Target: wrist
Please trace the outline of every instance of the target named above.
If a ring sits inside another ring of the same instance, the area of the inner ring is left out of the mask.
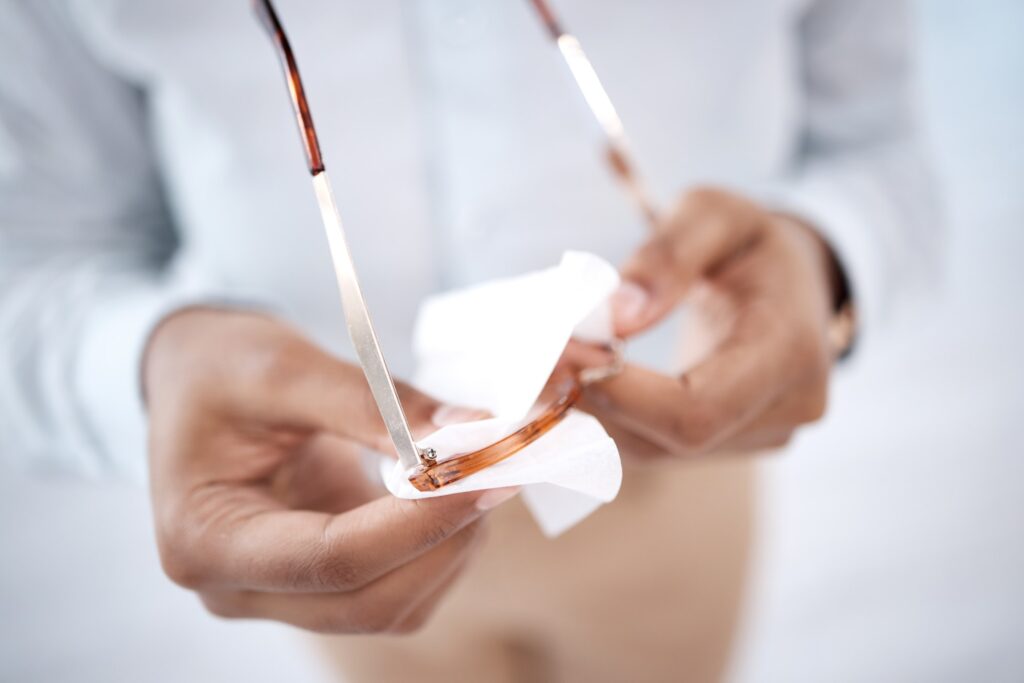
[[[814,226],[802,218],[789,214],[773,214],[778,218],[791,225],[804,235],[811,247],[816,265],[817,270],[820,275],[830,306],[830,311],[835,312],[848,300],[850,291],[847,278],[841,263],[828,242]]]
[[[834,357],[838,359],[845,358],[852,350],[856,335],[856,316],[851,295],[852,291],[848,277],[838,256],[821,232],[808,222],[800,217],[789,214],[773,214],[793,226],[806,237],[812,247],[816,268],[826,294],[828,305],[827,335]]]

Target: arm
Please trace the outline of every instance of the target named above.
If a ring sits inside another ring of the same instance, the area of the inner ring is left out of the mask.
[[[910,11],[906,2],[878,0],[817,0],[808,7],[799,24],[804,101],[802,133],[790,176],[777,197],[778,205],[807,221],[824,236],[842,264],[851,285],[861,327],[869,336],[883,324],[896,301],[928,282],[939,266],[942,228],[933,193],[932,180],[922,153],[913,108]]]
[[[0,122],[0,389],[2,454],[34,467],[60,467],[91,474],[119,472],[141,475],[145,466],[144,425],[137,387],[140,352],[150,329],[161,316],[191,294],[168,273],[175,240],[147,137],[144,94],[102,67],[85,48],[61,4],[4,2],[0,9]]]

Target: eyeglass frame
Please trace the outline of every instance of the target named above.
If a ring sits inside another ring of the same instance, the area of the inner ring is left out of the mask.
[[[563,420],[581,394],[585,384],[604,379],[620,370],[622,362],[621,347],[614,344],[615,361],[607,367],[589,369],[563,379],[555,400],[538,415],[498,441],[482,448],[440,459],[434,449],[421,447],[414,441],[392,377],[388,369],[360,288],[354,264],[327,174],[317,134],[296,59],[282,24],[270,0],[252,0],[255,12],[274,43],[283,69],[306,157],[329,245],[349,334],[373,396],[402,466],[412,473],[408,480],[420,491],[433,491],[460,480],[510,457],[543,436]]]

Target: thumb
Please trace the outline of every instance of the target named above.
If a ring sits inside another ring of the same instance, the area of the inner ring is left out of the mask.
[[[674,241],[667,235],[657,237],[649,241],[630,258],[621,269],[622,282],[610,299],[614,329],[617,336],[628,337],[649,328],[667,315],[679,302],[698,273],[688,274],[673,257]]]
[[[758,236],[765,217],[764,213],[756,204],[722,190],[702,189],[689,192],[660,225],[658,234],[641,247],[624,265],[621,272],[625,284],[613,298],[613,319],[617,334],[625,337],[646,329],[666,316],[698,280],[747,248]]]

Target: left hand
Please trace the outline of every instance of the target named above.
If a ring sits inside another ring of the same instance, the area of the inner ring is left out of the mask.
[[[825,412],[829,374],[833,359],[828,330],[842,276],[829,247],[813,229],[791,217],[774,214],[742,197],[717,189],[700,189],[687,194],[660,223],[656,234],[622,267],[623,285],[612,300],[616,333],[624,339],[657,324],[685,298],[702,314],[713,314],[727,328],[710,354],[680,376],[668,376],[630,364],[614,378],[587,387],[581,407],[597,416],[628,452],[687,455],[718,452],[759,450],[785,445],[799,426],[819,419]]]

